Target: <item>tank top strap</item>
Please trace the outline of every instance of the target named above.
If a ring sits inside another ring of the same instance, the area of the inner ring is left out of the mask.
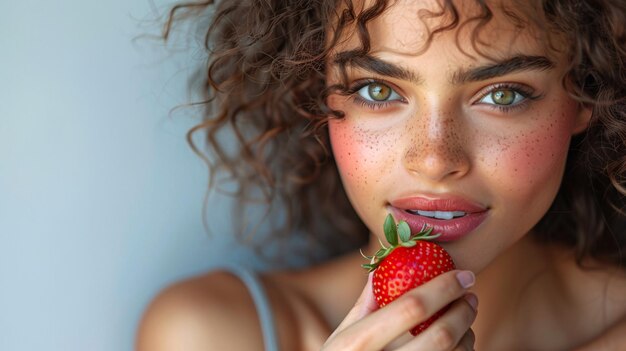
[[[258,313],[262,330],[265,351],[279,351],[275,322],[272,309],[268,298],[259,276],[257,273],[245,267],[232,265],[219,268],[231,273],[238,277],[244,284],[250,292]]]

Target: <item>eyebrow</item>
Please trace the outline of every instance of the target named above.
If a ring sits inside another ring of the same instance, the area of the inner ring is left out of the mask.
[[[549,70],[555,67],[554,63],[546,57],[542,56],[518,55],[500,61],[466,69],[461,69],[453,73],[450,79],[450,83],[456,85],[465,83],[485,80],[509,74],[523,71],[534,70],[544,71]],[[391,63],[370,55],[360,55],[354,56],[354,52],[347,52],[336,54],[334,62],[336,64],[359,68],[384,76],[412,82],[416,84],[421,84],[424,80],[418,73],[398,65]]]

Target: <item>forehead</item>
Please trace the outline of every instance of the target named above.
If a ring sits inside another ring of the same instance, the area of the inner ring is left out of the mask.
[[[433,47],[443,48],[449,56],[502,59],[513,54],[542,55],[556,58],[556,53],[551,49],[547,36],[537,26],[538,11],[532,8],[532,1],[494,0],[485,2],[489,12],[472,0],[451,1],[455,11],[441,0],[392,0],[382,14],[367,22],[367,31],[369,36],[372,53],[383,52],[413,56],[423,53]],[[353,27],[347,30],[348,35],[344,35],[344,40],[332,50],[336,52],[360,48],[361,44],[357,30]],[[357,15],[371,8],[376,1],[370,0],[353,1]],[[433,34],[439,28],[445,27],[456,22],[450,29]],[[458,18],[454,19],[454,13],[458,14]]]

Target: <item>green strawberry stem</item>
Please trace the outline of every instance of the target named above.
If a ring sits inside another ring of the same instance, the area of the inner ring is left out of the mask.
[[[415,246],[417,241],[422,240],[432,240],[440,236],[440,233],[432,234],[433,228],[427,228],[425,224],[418,233],[412,235],[408,223],[404,221],[400,221],[397,225],[392,215],[388,214],[384,223],[384,230],[385,238],[391,246],[387,247],[379,240],[381,247],[373,256],[366,256],[361,250],[361,255],[370,261],[370,263],[361,265],[370,272],[376,269],[381,262],[397,247],[411,247]]]

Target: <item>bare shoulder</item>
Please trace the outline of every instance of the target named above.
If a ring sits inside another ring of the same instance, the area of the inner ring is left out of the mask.
[[[599,325],[606,327],[624,320],[626,316],[626,269],[621,267],[589,259],[583,262],[583,267],[579,266],[571,256],[567,259],[567,254],[563,254],[559,267],[564,287],[575,304],[580,308],[587,311],[586,315],[596,319]]]
[[[138,330],[136,347],[137,351],[212,350],[263,350],[262,334],[254,303],[245,286],[238,278],[227,272],[216,271],[171,285],[156,296],[145,312]]]

